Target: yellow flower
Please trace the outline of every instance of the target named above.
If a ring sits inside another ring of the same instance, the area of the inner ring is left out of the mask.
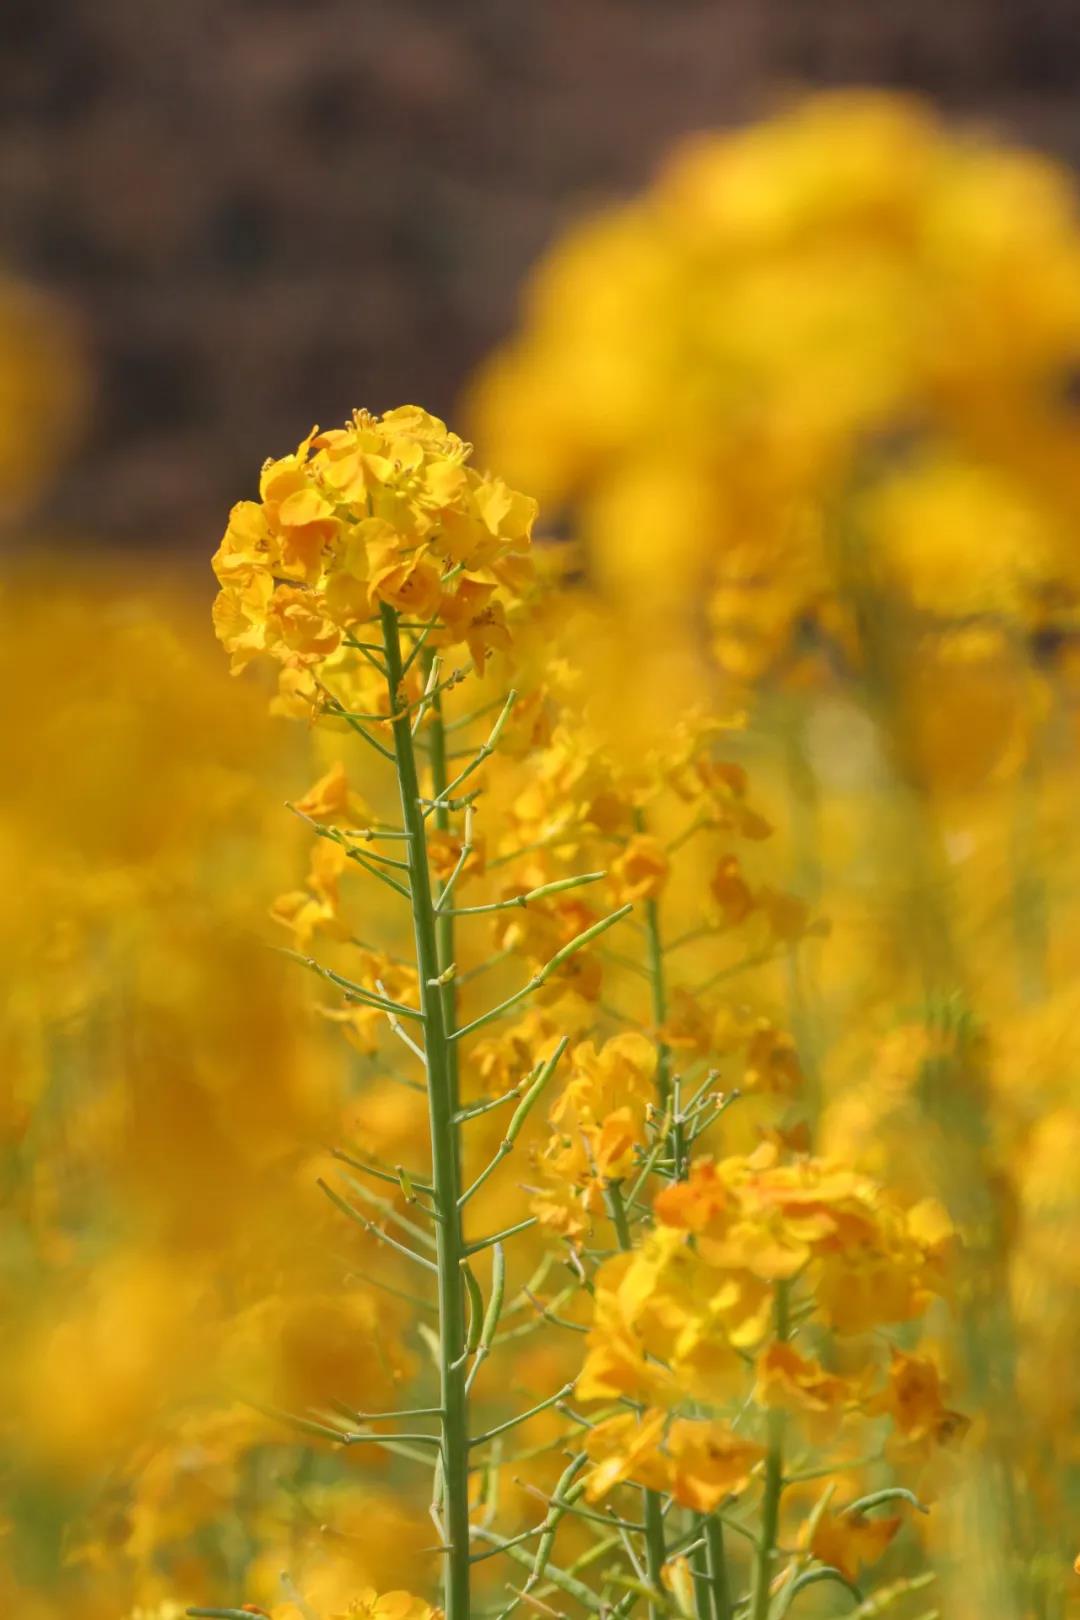
[[[571,1053],[571,1074],[561,1099],[552,1111],[553,1122],[558,1123],[571,1108],[594,1119],[602,1118],[611,1109],[632,1101],[643,1106],[652,1099],[657,1057],[656,1047],[645,1036],[630,1031],[610,1038],[598,1049],[593,1041],[581,1042]]]
[[[647,1487],[662,1489],[666,1481],[667,1467],[659,1449],[667,1416],[659,1409],[640,1414],[624,1414],[602,1421],[589,1431],[586,1442],[587,1455],[596,1465],[587,1476],[586,1493],[589,1500],[596,1501],[622,1481],[630,1479]]]
[[[440,599],[440,570],[435,560],[419,548],[403,553],[400,549],[399,538],[395,535],[380,544],[371,546],[369,555],[371,591],[373,597],[392,606],[413,619],[425,619],[434,614]]]
[[[747,1092],[762,1091],[790,1096],[799,1092],[803,1077],[796,1044],[788,1031],[778,1029],[768,1018],[756,1018],[749,1031],[745,1051],[746,1066],[740,1080],[740,1087]]]
[[[944,1384],[938,1367],[929,1357],[912,1355],[893,1349],[887,1388],[876,1400],[874,1409],[893,1417],[893,1431],[888,1446],[890,1455],[898,1459],[929,1459],[937,1447],[961,1442],[970,1427],[970,1420],[963,1415],[946,1407],[944,1401]]]
[[[442,617],[432,645],[466,644],[478,669],[491,649],[509,645],[503,597],[515,600],[530,581],[529,541],[536,503],[467,465],[471,449],[436,418],[412,405],[376,417],[359,410],[341,430],[309,434],[294,453],[267,463],[260,478],[260,501],[236,505],[213,564],[221,587],[214,622],[237,670],[263,651],[285,663],[322,664],[342,646],[342,637],[387,603],[412,622]],[[357,649],[346,647],[349,663],[360,661]]]
[[[590,1430],[586,1443],[587,1455],[597,1464],[586,1477],[586,1495],[596,1501],[624,1479],[669,1494],[680,1504],[700,1512],[712,1512],[723,1499],[743,1491],[764,1455],[763,1447],[734,1433],[724,1422],[677,1419],[668,1426],[665,1412],[657,1408],[640,1415],[627,1414],[605,1419]]]
[[[846,1412],[857,1406],[865,1395],[865,1380],[844,1378],[827,1372],[817,1361],[801,1356],[791,1345],[783,1342],[773,1342],[760,1352],[755,1365],[754,1399],[760,1406],[780,1409],[802,1418],[815,1445],[823,1443]]]
[[[653,1044],[640,1034],[629,1032],[610,1038],[599,1050],[592,1041],[579,1043],[571,1052],[569,1080],[549,1113],[552,1135],[536,1162],[545,1186],[533,1201],[533,1210],[543,1224],[574,1241],[589,1231],[592,1216],[602,1211],[604,1186],[627,1175],[634,1166],[636,1148],[643,1142],[646,1110],[653,1099],[657,1052]]]
[[[341,640],[341,629],[322,611],[315,593],[295,587],[282,585],[275,589],[269,603],[266,616],[268,640],[271,646],[278,644],[288,653],[308,662],[319,662],[335,651]]]
[[[367,1588],[351,1600],[345,1613],[332,1616],[330,1620],[440,1620],[441,1612],[424,1600],[404,1590],[395,1590],[380,1595],[372,1588]]]
[[[306,890],[290,891],[277,899],[271,909],[271,918],[292,932],[297,948],[303,950],[308,948],[316,934],[323,932],[338,938],[348,937],[348,929],[340,915],[340,880],[348,866],[348,855],[339,843],[319,839],[311,851]]]
[[[754,1470],[764,1457],[764,1448],[733,1431],[728,1425],[718,1422],[678,1419],[670,1426],[666,1448],[670,1461],[669,1489],[677,1502],[698,1512],[710,1513],[726,1498],[746,1489]]]
[[[776,1163],[777,1145],[765,1141],[751,1157],[695,1164],[687,1181],[668,1185],[656,1198],[655,1211],[662,1224],[692,1233],[698,1252],[709,1265],[769,1282],[790,1280],[807,1270],[818,1303],[830,1325],[840,1332],[855,1333],[882,1322],[901,1320],[919,1313],[940,1285],[940,1229],[921,1209],[908,1216],[868,1179],[830,1161],[799,1156],[790,1164]]]
[[[351,826],[369,824],[372,818],[362,799],[350,790],[344,764],[338,759],[324,775],[301,797],[295,801],[295,809],[318,821],[329,821],[341,826]]]
[[[661,1570],[661,1579],[665,1589],[672,1592],[682,1613],[687,1614],[694,1612],[694,1573],[688,1560],[684,1554],[665,1563]]]
[[[699,1000],[683,986],[676,985],[668,997],[668,1016],[658,1031],[658,1038],[673,1049],[688,1051],[704,1057],[713,1047],[714,1021]]]
[[[457,834],[432,830],[427,839],[429,860],[433,874],[441,881],[445,882],[456,868],[464,850],[463,838]],[[483,838],[474,834],[472,845],[461,867],[458,883],[463,884],[467,879],[482,875],[485,868],[485,844]]]
[[[625,847],[611,864],[610,876],[617,904],[657,898],[663,889],[668,877],[670,865],[661,840],[654,836],[638,834],[631,838]]]
[[[719,908],[723,923],[726,927],[735,927],[744,922],[755,908],[755,901],[750,887],[743,876],[738,858],[733,855],[726,855],[718,863],[710,883],[711,892]]]
[[[434,643],[463,643],[468,647],[476,671],[482,671],[488,652],[509,648],[511,638],[503,603],[495,598],[496,584],[465,578],[454,593],[444,594],[441,604],[441,617],[446,629],[437,633]]]
[[[902,1521],[899,1516],[870,1517],[860,1513],[826,1511],[815,1526],[809,1550],[820,1562],[837,1569],[852,1583],[857,1579],[863,1566],[877,1562],[899,1530]]]

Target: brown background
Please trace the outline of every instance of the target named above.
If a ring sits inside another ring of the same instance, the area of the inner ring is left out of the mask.
[[[228,503],[249,491],[262,457],[289,448],[314,420],[334,424],[359,402],[378,410],[410,398],[447,413],[470,366],[510,324],[522,275],[559,226],[596,201],[636,186],[680,131],[754,117],[791,90],[854,82],[919,90],[950,110],[1080,162],[1080,0],[532,0],[0,0],[0,258],[20,274],[63,295],[75,309],[96,371],[96,396],[84,439],[33,521],[41,528],[99,535],[133,544],[205,546],[217,540]]]

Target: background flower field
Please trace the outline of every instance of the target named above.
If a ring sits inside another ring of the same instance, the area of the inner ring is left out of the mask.
[[[125,549],[87,501],[77,523],[46,516],[94,414],[95,354],[68,302],[14,277],[0,292],[0,502],[12,541],[4,583],[4,1077],[2,1597],[26,1620],[172,1620],[189,1606],[319,1620],[351,1615],[420,1620],[438,1603],[447,1507],[424,1479],[424,1436],[398,1441],[378,1415],[438,1400],[439,1318],[413,1260],[434,1254],[424,1066],[399,1019],[424,1006],[395,842],[394,691],[413,722],[431,816],[426,862],[454,926],[452,971],[433,993],[456,1017],[469,1298],[502,1305],[470,1341],[476,1429],[496,1433],[470,1486],[476,1612],[629,1614],[1067,1617],[1077,1609],[1080,1126],[1075,801],[1080,587],[1080,214],[1067,169],[905,96],[863,90],[794,99],[738,129],[684,137],[630,198],[589,208],[538,257],[505,338],[463,380],[451,434],[421,411],[337,424],[313,389],[279,402],[289,433],[259,453],[188,556]],[[693,1526],[726,1524],[730,1609],[695,1561]],[[407,667],[388,696],[376,617],[400,622]],[[390,410],[359,369],[350,403]],[[649,1513],[668,1501],[655,1571]]]

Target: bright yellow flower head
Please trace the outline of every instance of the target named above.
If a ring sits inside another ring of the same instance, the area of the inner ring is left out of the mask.
[[[770,1340],[777,1289],[784,1290],[837,1334],[856,1334],[919,1314],[941,1282],[938,1273],[943,1216],[920,1206],[906,1213],[872,1182],[828,1161],[797,1157],[787,1164],[777,1162],[775,1144],[765,1143],[754,1155],[696,1164],[687,1180],[669,1183],[654,1200],[655,1226],[633,1250],[606,1261],[596,1276],[593,1323],[576,1392],[582,1399],[628,1398],[670,1411],[688,1398],[716,1408],[730,1400],[744,1374],[748,1352],[757,1350],[755,1400],[759,1406],[797,1413],[817,1432],[834,1427],[847,1411],[866,1406],[872,1379],[836,1375],[787,1342]],[[878,1395],[873,1410],[891,1410]]]
[[[270,654],[285,666],[295,696],[296,670],[316,669],[341,648],[364,638],[355,632],[386,604],[410,621],[433,620],[432,646],[466,645],[479,669],[490,649],[508,643],[503,597],[514,597],[530,577],[529,542],[536,503],[468,465],[471,448],[437,418],[412,405],[376,417],[359,410],[342,429],[308,434],[295,453],[264,464],[258,501],[241,501],[234,508],[213,564],[221,587],[215,610],[215,625],[237,672],[259,654]]]

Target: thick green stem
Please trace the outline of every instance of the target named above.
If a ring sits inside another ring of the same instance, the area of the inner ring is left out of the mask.
[[[659,1593],[665,1592],[662,1574],[665,1561],[665,1542],[661,1497],[656,1491],[643,1490],[643,1517],[647,1575],[650,1588]],[[650,1602],[650,1620],[666,1620],[666,1604]]]
[[[468,1422],[464,1359],[465,1319],[462,1262],[465,1253],[460,1218],[455,1086],[445,1000],[438,982],[440,967],[437,930],[414,745],[408,712],[399,714],[403,664],[396,611],[384,604],[381,613],[391,712],[399,715],[392,727],[404,829],[407,835],[410,894],[425,1044],[437,1244],[441,1398],[441,1455],[444,1483],[444,1604],[447,1620],[468,1620],[470,1603],[468,1481]]]
[[[709,1577],[707,1547],[705,1543],[706,1516],[695,1512],[692,1516],[695,1546],[691,1564],[694,1589],[694,1611],[698,1620],[714,1620],[711,1583]]]
[[[756,1559],[750,1613],[750,1620],[767,1620],[773,1562],[778,1533],[780,1501],[783,1485],[783,1450],[784,1414],[774,1409],[768,1414],[767,1441],[761,1526]],[[779,1282],[776,1286],[775,1325],[777,1341],[787,1340],[789,1329],[787,1285]]]
[[[619,1248],[627,1252],[632,1246],[632,1239],[624,1200],[622,1195],[621,1182],[610,1182],[607,1187],[607,1201]]]
[[[732,1606],[728,1577],[722,1522],[716,1513],[704,1517],[703,1526],[706,1543],[707,1565],[711,1594],[713,1620],[731,1620]]]

